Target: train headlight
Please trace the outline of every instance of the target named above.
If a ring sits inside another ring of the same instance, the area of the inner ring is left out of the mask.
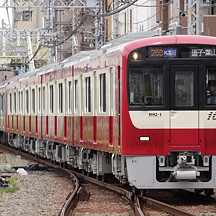
[[[150,137],[146,136],[142,136],[138,138],[140,139],[138,140],[143,141],[150,141]]]
[[[131,59],[131,60],[138,61],[136,60],[141,60],[142,57],[141,52],[132,52]]]

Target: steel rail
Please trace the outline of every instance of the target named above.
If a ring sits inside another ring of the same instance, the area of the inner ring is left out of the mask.
[[[167,204],[144,196],[139,196],[140,200],[141,198],[143,202],[147,205],[151,206],[152,208],[159,209],[165,212],[169,213],[173,215],[180,216],[195,216],[194,214],[187,212],[183,210]]]
[[[62,173],[70,179],[72,180],[75,186],[73,187],[73,191],[71,191],[67,197],[63,206],[60,212],[60,215],[63,216],[68,216],[71,210],[73,205],[75,205],[75,201],[76,195],[80,186],[79,183],[79,181],[75,174],[72,171],[61,167],[43,159],[37,158],[25,152],[19,151],[17,149],[10,147],[4,145],[0,143],[0,148],[6,151],[14,154],[18,154],[22,156],[24,158],[28,159],[32,161],[35,161],[39,163],[44,165],[45,164],[51,167],[56,169],[60,172]]]
[[[73,174],[74,177],[72,177],[74,179],[75,187],[73,191],[69,194],[63,207],[62,208],[60,216],[67,216],[70,212],[71,208],[74,204],[76,195],[78,190],[79,190],[79,180],[82,181],[86,181],[119,194],[127,198],[129,200],[128,201],[132,202],[133,198],[133,193],[130,191],[125,189],[96,179],[68,169],[63,168],[57,165],[55,165],[48,161],[34,157],[25,152],[19,151],[17,149],[0,144],[0,148],[2,148],[2,149],[16,154],[20,154],[20,155],[33,161],[36,161],[42,164],[45,164],[60,170],[60,171],[69,176],[70,179]],[[144,216],[142,208],[140,206],[138,197],[139,198],[140,198],[144,204],[151,206],[153,208],[178,216],[194,216],[194,214],[190,213],[175,207],[159,201],[144,196],[140,196],[136,197],[135,195],[135,208],[139,215]]]

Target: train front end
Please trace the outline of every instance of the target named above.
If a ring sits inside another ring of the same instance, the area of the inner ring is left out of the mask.
[[[157,188],[166,189],[183,188],[204,189],[211,192],[216,185],[216,38],[197,36],[167,36],[141,40],[127,45],[123,51],[123,63],[125,60],[125,65],[123,77],[123,87],[122,122],[122,151],[126,158],[127,169],[129,182],[137,188],[142,189]]]

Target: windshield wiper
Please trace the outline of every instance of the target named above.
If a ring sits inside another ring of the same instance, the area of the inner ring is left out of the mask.
[[[136,96],[139,101],[141,104],[143,108],[143,109],[148,110],[141,98],[138,96]]]

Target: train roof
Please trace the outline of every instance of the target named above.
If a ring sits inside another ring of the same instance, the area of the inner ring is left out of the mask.
[[[112,52],[116,50],[122,50],[123,47],[132,47],[135,49],[138,45],[141,40],[145,41],[147,45],[152,43],[153,44],[157,42],[157,44],[162,44],[171,43],[175,44],[177,43],[181,43],[181,41],[187,41],[187,43],[208,44],[216,44],[216,37],[196,36],[191,36],[191,38],[186,35],[176,35],[164,36],[160,37],[156,37],[156,31],[148,31],[145,32],[132,33],[119,38],[105,45],[99,50],[83,51],[68,58],[60,62],[49,64],[44,66],[39,69],[35,69],[21,75],[16,76],[4,81],[0,81],[0,88],[4,87],[12,82],[21,81],[30,77],[40,75],[47,73],[51,71],[60,69],[64,67],[70,66],[75,64],[101,55],[107,53]]]

